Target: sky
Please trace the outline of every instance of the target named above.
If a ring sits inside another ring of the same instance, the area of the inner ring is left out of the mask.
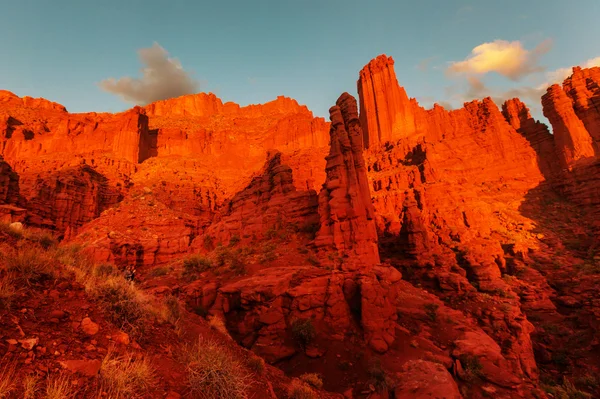
[[[158,99],[196,92],[213,92],[224,101],[233,101],[242,105],[267,102],[281,95],[294,98],[320,116],[327,116],[329,108],[344,90],[356,96],[356,82],[360,69],[373,58],[383,53],[393,57],[399,83],[424,106],[429,107],[435,102],[451,108],[461,107],[464,101],[491,96],[497,101],[518,95],[531,107],[535,116],[541,117],[539,98],[547,84],[563,80],[572,65],[600,65],[600,0],[578,0],[575,5],[563,0],[473,0],[367,1],[345,0],[262,0],[160,1],[0,0],[0,87],[21,96],[43,97],[64,104],[70,112],[117,112]]]

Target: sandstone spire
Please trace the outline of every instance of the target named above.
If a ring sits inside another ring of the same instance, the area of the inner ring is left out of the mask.
[[[540,170],[546,178],[550,177],[556,170],[556,155],[554,147],[554,138],[545,124],[533,119],[527,106],[518,98],[514,98],[506,101],[502,106],[502,113],[509,124],[518,132],[529,141],[530,145],[537,152],[537,159]]]
[[[412,134],[415,130],[415,117],[413,113],[411,103],[404,89],[399,85],[395,74],[393,58],[381,55],[369,62],[360,72],[357,87],[360,100],[360,120],[364,134],[364,142],[366,147],[373,147],[398,138]]]
[[[330,151],[327,157],[326,171],[327,177],[319,196],[320,229],[315,240],[317,247],[337,251],[342,260],[342,268],[352,270],[364,265],[373,265],[379,263],[379,258],[373,206],[371,202],[369,186],[363,154],[363,134],[358,117],[356,99],[347,93],[343,93],[329,112],[331,121],[330,136]]]
[[[543,113],[549,120],[553,128],[556,150],[560,161],[563,168],[570,168],[575,164],[587,158],[592,158],[595,154],[592,142],[592,138],[583,123],[578,117],[573,108],[573,104],[571,100],[559,85],[555,84],[548,88],[546,94],[542,97]]]

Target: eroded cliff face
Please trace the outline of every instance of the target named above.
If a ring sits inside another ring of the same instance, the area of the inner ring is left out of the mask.
[[[224,202],[249,183],[252,175],[259,171],[269,150],[280,150],[299,178],[293,183],[301,190],[317,189],[325,179],[324,160],[328,143],[327,133],[328,125],[322,118],[315,118],[307,108],[288,98],[280,97],[270,103],[241,107],[233,103],[223,104],[215,95],[202,93],[154,103],[143,108],[137,107],[119,114],[70,114],[60,105],[41,99],[20,98],[10,92],[3,92],[0,98],[0,153],[21,177],[23,195],[35,204],[35,198],[49,198],[47,193],[39,192],[45,186],[55,187],[54,180],[77,181],[70,173],[81,165],[87,165],[106,179],[105,185],[122,197],[134,187],[152,187],[157,197],[173,209],[191,214],[201,219],[200,225],[207,225]],[[48,202],[47,209],[42,205],[31,208],[31,223],[42,223],[63,233],[69,228],[78,229],[82,224],[76,216],[63,217],[63,211],[57,210],[55,202]],[[73,195],[78,190],[92,190],[80,195],[97,199],[87,201],[94,204],[99,201],[92,184],[80,181],[77,190],[62,190],[61,197]],[[94,210],[80,220],[86,222],[98,214]],[[82,199],[77,196],[65,200],[70,203],[77,203]],[[53,170],[54,176],[50,178],[47,172]],[[42,182],[47,177],[52,181]]]
[[[563,82],[562,87],[558,85],[552,85],[542,99],[544,113],[550,120],[554,133],[556,150],[561,161],[564,170],[556,184],[560,191],[592,214],[591,221],[595,228],[597,236],[600,236],[600,224],[598,217],[600,213],[600,205],[597,193],[600,192],[600,113],[599,109],[600,99],[600,68],[596,67],[584,69],[574,66],[572,75]]]

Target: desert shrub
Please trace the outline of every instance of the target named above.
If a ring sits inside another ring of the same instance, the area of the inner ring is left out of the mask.
[[[233,249],[228,247],[218,246],[214,252],[215,262],[218,267],[226,266],[237,275],[241,275],[246,273],[246,268],[245,264],[247,258],[251,252],[250,248],[245,247],[237,249]]]
[[[183,278],[190,280],[198,277],[197,275],[210,269],[214,266],[211,260],[204,256],[196,254],[184,259],[183,264]]]
[[[40,389],[39,382],[40,382],[37,376],[31,374],[24,377],[22,382],[23,392],[23,399],[35,399],[37,396]]]
[[[370,363],[367,371],[370,377],[371,382],[378,391],[385,391],[391,389],[393,389],[394,385],[393,381],[389,377],[383,368],[379,359],[373,359]]]
[[[16,389],[16,375],[17,375],[15,363],[5,363],[0,370],[0,399],[4,399],[9,397],[12,392]]]
[[[288,391],[288,397],[291,399],[317,399],[317,396],[313,390],[305,383],[295,378],[290,384]]]
[[[238,244],[241,240],[240,236],[238,235],[234,235],[230,238],[229,245],[231,247],[232,247]]]
[[[101,263],[93,266],[91,270],[91,275],[94,277],[103,278],[111,276],[115,276],[119,274],[119,270],[113,264],[107,263]]]
[[[434,303],[429,303],[424,305],[425,311],[426,314],[429,319],[434,322],[437,320],[437,311],[439,307],[439,305]]]
[[[249,375],[245,372],[241,364],[234,359],[227,350],[216,342],[200,338],[197,344],[185,351],[184,359],[187,373],[187,383],[191,396],[200,399],[211,399],[215,398],[226,399],[246,399],[250,381]]]
[[[563,381],[562,385],[548,385],[542,384],[543,390],[550,394],[557,399],[591,399],[592,395],[576,388],[570,380],[563,376]]]
[[[586,374],[582,376],[581,376],[576,379],[576,383],[579,385],[587,387],[593,389],[597,389],[600,385],[600,379],[596,376],[594,376],[590,374]]]
[[[256,373],[256,374],[261,375],[264,373],[265,369],[265,363],[264,359],[258,356],[252,356],[247,360],[247,364],[250,369]]]
[[[25,238],[30,241],[37,244],[44,249],[49,249],[57,244],[57,242],[53,235],[46,231],[40,230],[26,230],[24,234]]]
[[[154,371],[148,359],[144,358],[140,358],[136,359],[133,355],[129,354],[122,356],[118,356],[113,352],[109,351],[103,360],[100,368],[99,379],[100,391],[106,393],[109,398],[122,398],[122,399],[147,397],[145,394],[154,386],[155,382]]]
[[[176,296],[171,295],[167,295],[163,301],[165,306],[166,312],[166,318],[170,323],[175,324],[181,317],[181,306],[179,301]]]
[[[296,319],[292,321],[291,326],[292,334],[295,340],[304,348],[310,344],[314,339],[316,335],[315,328],[311,319]]]
[[[16,279],[25,283],[29,284],[38,282],[55,277],[57,270],[57,263],[52,253],[47,252],[40,247],[35,246],[26,247],[11,251],[6,251],[0,255],[5,263],[7,272],[14,274]]]
[[[107,313],[108,318],[122,329],[131,335],[138,336],[142,334],[146,323],[155,312],[150,303],[148,298],[133,284],[120,277],[110,277],[106,280],[90,288],[92,295],[97,299],[99,304]]]
[[[11,306],[14,299],[18,293],[14,279],[13,274],[6,274],[0,277],[0,308],[8,310]]]
[[[275,251],[277,247],[274,243],[265,242],[261,247],[260,252],[260,254],[257,260],[261,263],[265,263],[270,262],[276,259]]]
[[[71,382],[71,379],[68,374],[64,373],[59,374],[49,378],[46,385],[45,394],[45,399],[70,399],[75,398],[77,393],[74,387]]]
[[[323,382],[319,374],[315,373],[304,373],[298,378],[313,387],[317,389],[321,389],[323,386]]]
[[[205,249],[209,251],[213,249],[214,247],[214,239],[212,236],[208,235],[204,235],[203,240],[203,245]]]
[[[459,357],[459,359],[465,373],[466,380],[471,380],[477,378],[481,378],[483,374],[482,375],[482,371],[483,367],[477,356],[466,354],[464,354]]]

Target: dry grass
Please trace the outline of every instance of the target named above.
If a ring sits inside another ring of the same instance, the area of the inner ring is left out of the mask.
[[[15,297],[18,295],[19,291],[16,287],[15,280],[13,274],[6,274],[0,277],[0,309],[10,309],[10,308]]]
[[[313,387],[317,389],[321,389],[323,386],[323,382],[319,374],[315,373],[306,373],[302,375],[298,378]]]
[[[37,395],[40,390],[39,379],[36,375],[28,375],[23,378],[22,384],[23,388],[23,399],[35,399]]]
[[[73,385],[72,385],[70,376],[65,373],[61,373],[48,379],[45,391],[45,399],[75,399],[77,392]]]
[[[188,388],[192,397],[202,399],[244,399],[248,398],[247,391],[250,385],[250,380],[249,376],[240,364],[217,342],[200,338],[197,344],[186,351],[184,359],[187,369]]]
[[[225,322],[223,318],[215,315],[216,316],[211,316],[208,321],[210,326],[217,331],[230,338],[229,332],[227,329]]]
[[[130,335],[135,339],[142,338],[147,327],[156,319],[167,320],[170,313],[165,304],[156,303],[151,296],[147,295],[132,282],[126,280],[123,274],[111,264],[93,264],[81,251],[80,247],[59,247],[57,257],[75,277],[76,281],[83,285],[87,293],[103,308],[111,322]]]
[[[120,398],[125,399],[146,397],[146,393],[155,385],[155,378],[154,371],[148,359],[144,358],[136,359],[132,355],[118,356],[111,350],[103,360],[100,370],[99,379],[101,394],[115,399]]]
[[[7,251],[3,251],[0,255],[5,267],[5,272],[9,274],[13,274],[18,281],[29,285],[35,283],[48,279],[57,277],[57,262],[53,252],[47,251],[41,247],[36,245],[24,247]]]
[[[13,363],[8,363],[3,366],[0,370],[0,399],[8,398],[11,393],[16,389],[16,365]]]
[[[289,399],[317,399],[317,396],[313,390],[305,383],[297,379],[293,379],[288,389],[288,395]]]

